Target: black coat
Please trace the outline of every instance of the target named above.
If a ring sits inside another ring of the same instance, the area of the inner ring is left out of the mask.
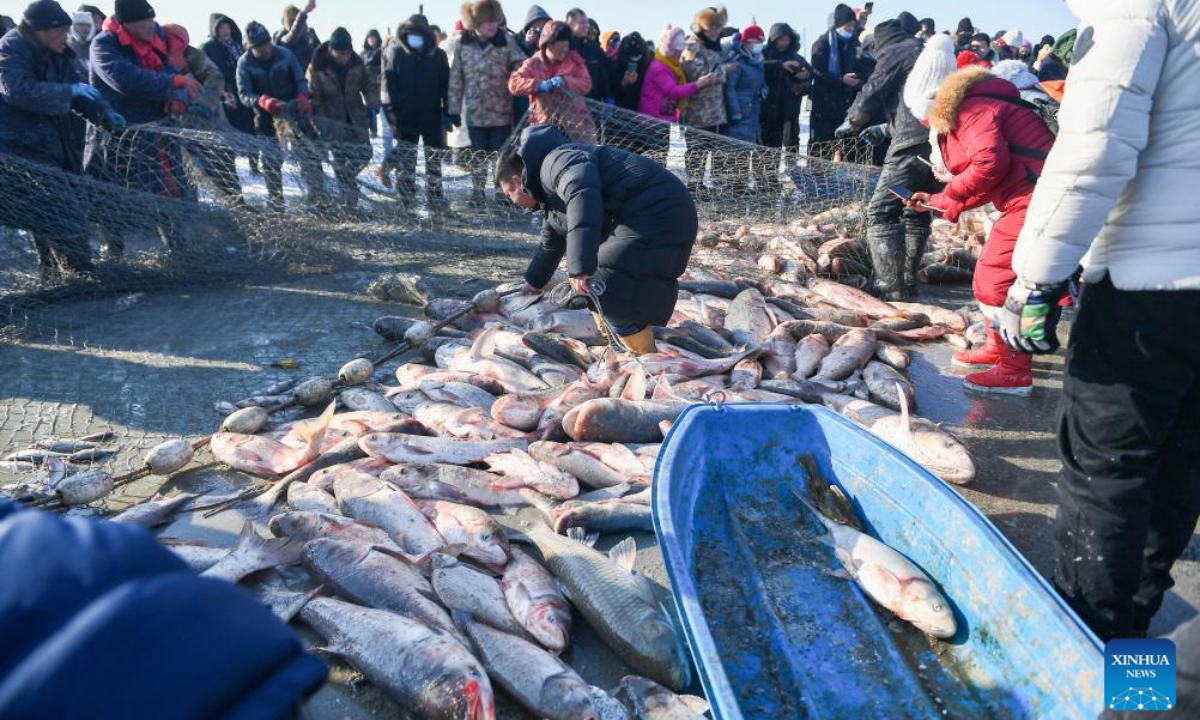
[[[394,131],[435,135],[442,131],[443,118],[448,114],[458,114],[459,110],[450,111],[448,103],[449,81],[449,65],[446,53],[437,47],[435,38],[428,27],[410,20],[398,28],[395,40],[383,51],[381,101],[387,118]],[[424,46],[420,51],[414,51],[407,43],[406,36],[411,33],[419,33],[425,37]]]
[[[781,124],[789,121],[796,122],[800,115],[803,96],[808,93],[812,78],[812,69],[808,62],[799,53],[798,36],[787,23],[777,23],[770,28],[765,53],[764,70],[768,93],[762,107],[762,120],[764,124]],[[791,73],[783,70],[783,62],[795,61],[809,70],[808,80],[799,80]],[[790,37],[792,42],[787,51],[781,53],[775,49],[775,41],[784,36]]]
[[[592,81],[592,86],[587,97],[594,100],[602,100],[613,97],[607,66],[608,60],[603,49],[597,42],[572,37],[570,43],[571,49],[579,53],[585,62]]]
[[[671,172],[651,159],[612,147],[571,143],[551,124],[527,128],[520,137],[518,150],[525,164],[524,182],[531,195],[539,202],[544,213],[542,242],[524,277],[533,287],[544,287],[565,255],[570,275],[586,274],[605,281],[608,290],[600,297],[605,315],[619,324],[665,325],[673,313],[678,291],[677,279],[685,272],[698,229],[696,207],[685,185]]]
[[[903,100],[904,86],[923,47],[923,41],[905,32],[895,21],[888,20],[876,27],[877,64],[848,113],[847,119],[856,130],[861,130],[876,122],[881,115],[887,123],[892,134],[890,154],[929,143],[929,130],[916,119]]]
[[[100,123],[108,105],[102,101],[72,99],[70,85],[85,82],[79,74],[73,51],[68,48],[61,56],[51,53],[33,39],[27,39],[15,28],[0,38],[0,150],[76,173],[82,170],[84,138],[80,124],[73,119],[71,111],[76,110],[95,123]]]
[[[210,38],[200,47],[206,55],[218,68],[224,77],[226,91],[233,93],[236,106],[231,108],[227,105],[224,110],[229,123],[237,129],[249,133],[253,132],[253,111],[243,104],[237,92],[237,66],[240,56],[244,54],[242,33],[236,24],[226,15],[214,12],[210,17]],[[236,45],[237,52],[217,39],[217,26],[225,21],[231,26],[231,42]]]
[[[629,43],[630,38],[638,33],[633,33],[620,44],[616,60],[608,61],[607,74],[616,106],[635,112],[639,109],[640,100],[646,74],[653,59],[653,53],[648,50],[644,43]],[[622,85],[622,80],[630,68],[637,69],[637,81],[627,86]],[[629,47],[641,47],[641,56],[635,60],[630,56]]]
[[[857,38],[853,37],[844,41],[838,40],[838,50],[841,63],[841,75],[833,76],[829,71],[831,51],[829,32],[820,36],[814,44],[811,56],[814,80],[811,92],[813,119],[842,122],[859,89],[851,88],[842,83],[842,75],[853,72],[865,74],[858,64],[857,52],[859,45]]]

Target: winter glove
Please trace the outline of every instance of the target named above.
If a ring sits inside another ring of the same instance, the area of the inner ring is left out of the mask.
[[[301,113],[306,117],[311,117],[313,114],[313,104],[307,95],[301,94],[296,97],[296,104]]]
[[[82,83],[70,84],[71,95],[72,99],[83,99],[89,101],[97,101],[101,98],[98,89],[88,84]]]
[[[890,134],[885,124],[881,124],[871,126],[863,130],[859,136],[862,140],[873,147],[876,147],[885,144],[890,138]]]
[[[553,89],[557,89],[563,85],[563,78],[560,76],[556,76],[550,79]]]
[[[557,86],[553,82],[554,78],[539,82],[536,88],[538,93],[548,93],[553,91]]]
[[[277,117],[284,111],[284,103],[277,99],[266,95],[260,95],[257,102],[259,108],[266,112],[273,117]]]
[[[111,109],[105,111],[102,120],[103,126],[111,132],[120,132],[126,129],[128,124],[125,118],[119,113]]]
[[[1018,279],[1009,290],[1001,317],[1001,334],[1006,344],[1015,351],[1036,354],[1054,353],[1060,346],[1056,330],[1062,311],[1059,302],[1068,289],[1068,282],[1051,285],[1033,285]]]
[[[184,90],[186,93],[186,98],[187,102],[192,103],[196,102],[202,95],[204,90],[203,86],[193,78],[183,75],[174,75],[172,82],[172,87],[177,90]]]
[[[838,139],[843,139],[855,136],[855,135],[859,134],[848,120],[836,129],[834,137]]]

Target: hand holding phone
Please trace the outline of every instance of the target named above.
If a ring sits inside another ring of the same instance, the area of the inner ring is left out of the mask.
[[[929,198],[928,193],[915,193],[903,186],[891,186],[888,191],[903,201],[910,207],[920,210],[931,210],[942,213],[946,212],[945,209],[928,205],[923,201]]]

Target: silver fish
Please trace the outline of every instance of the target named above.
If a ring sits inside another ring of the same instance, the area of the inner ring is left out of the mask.
[[[436,552],[432,557],[432,587],[438,598],[447,608],[466,612],[495,628],[516,636],[527,636],[524,630],[508,608],[500,582],[491,576],[465,565],[452,556]]]
[[[386,532],[406,554],[414,558],[420,558],[445,546],[445,541],[409,496],[389,483],[366,475],[355,473],[346,473],[337,477],[333,486],[338,504],[344,513],[358,520],[375,524]]]
[[[203,576],[224,579],[234,584],[248,575],[260,570],[294,563],[299,560],[303,550],[302,544],[286,539],[265,539],[258,535],[250,522],[246,522],[232,551],[213,566],[203,572]]]
[[[179,493],[170,497],[158,494],[149,500],[129,508],[112,518],[111,522],[137,525],[148,528],[153,528],[167,521],[171,515],[177,508],[200,496],[193,493]]]

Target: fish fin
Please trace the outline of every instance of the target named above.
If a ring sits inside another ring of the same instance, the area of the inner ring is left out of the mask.
[[[843,568],[831,568],[822,570],[822,572],[828,576],[844,580],[853,580],[853,576],[848,571]]]
[[[590,548],[594,547],[599,538],[599,534],[588,534],[584,528],[573,527],[567,529],[566,535],[569,539],[582,544]]]
[[[708,712],[711,706],[707,700],[701,697],[690,695],[677,695],[677,697],[684,706],[693,714],[698,716],[703,715]]]
[[[798,461],[805,473],[805,485],[812,504],[818,508],[823,515],[840,524],[849,526],[861,531],[865,532],[850,501],[841,489],[824,478],[812,454],[806,453],[799,457]]]
[[[635,541],[630,537],[620,542],[609,550],[608,555],[611,560],[628,571],[633,573],[637,554],[637,547]]]
[[[555,583],[559,591],[567,600],[573,604],[577,604],[575,599],[568,586],[560,580],[556,578]]]
[[[518,543],[528,545],[536,545],[527,533],[517,530],[511,529],[506,527],[504,531],[510,543]]]
[[[464,610],[451,608],[450,614],[454,624],[460,631],[466,633],[468,626],[474,622],[474,615]]]
[[[346,649],[333,646],[326,646],[324,647],[314,647],[310,648],[310,652],[319,656],[325,656],[340,660],[346,659]]]
[[[470,356],[474,359],[480,359],[495,354],[495,328],[489,326],[479,334],[470,349]]]
[[[276,615],[286,624],[296,617],[307,603],[323,592],[325,585],[320,585],[310,590],[298,592],[284,591],[277,593],[277,597],[283,598],[285,601],[270,608],[276,611]]]
[[[905,435],[911,435],[911,420],[907,395],[904,392],[901,384],[897,381],[896,386],[896,390],[899,397],[901,417],[901,426]]]

